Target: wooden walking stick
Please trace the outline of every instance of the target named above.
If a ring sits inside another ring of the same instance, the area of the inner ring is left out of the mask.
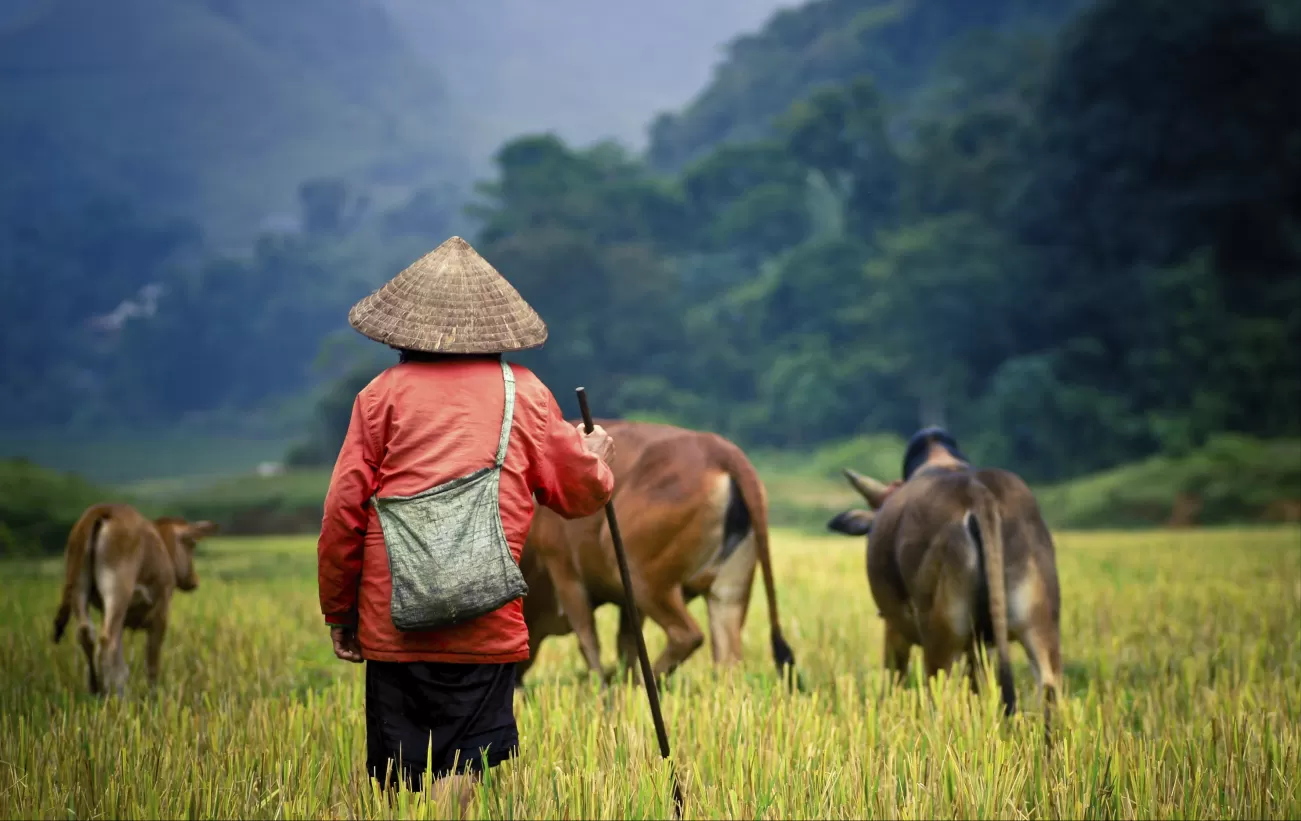
[[[661,711],[657,686],[640,626],[641,620],[635,600],[631,576],[624,547],[618,527],[612,499],[604,505],[612,541],[619,567],[626,599],[624,606],[624,617],[629,619],[636,641],[642,674],[662,758],[669,762],[670,751],[667,733]],[[675,769],[670,760],[670,773],[674,802],[674,818],[682,818],[683,798]],[[586,431],[590,434],[594,428],[593,418],[588,405],[584,387],[578,387],[576,391]]]

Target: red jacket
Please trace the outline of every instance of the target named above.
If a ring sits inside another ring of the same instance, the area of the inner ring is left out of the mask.
[[[528,638],[520,599],[465,623],[423,632],[400,632],[390,618],[391,579],[378,517],[369,501],[372,496],[411,495],[493,463],[505,401],[502,369],[493,357],[438,362],[403,362],[382,372],[355,399],[349,431],[339,453],[325,501],[321,535],[318,544],[319,599],[328,624],[357,626],[363,657],[368,660],[503,663],[528,659]],[[529,369],[513,364],[517,384],[513,428],[500,482],[500,510],[505,534],[517,562],[530,527],[535,499],[569,519],[598,513],[612,493],[614,480],[609,466],[583,448],[581,435],[564,417],[553,395]]]

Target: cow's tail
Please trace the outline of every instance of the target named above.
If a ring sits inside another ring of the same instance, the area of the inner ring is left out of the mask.
[[[1001,518],[993,495],[982,486],[977,488],[972,509],[964,516],[964,524],[980,557],[984,570],[993,636],[997,655],[997,679],[1005,714],[1012,715],[1016,709],[1016,698],[1011,669],[1008,630],[1005,565]]]
[[[60,603],[54,620],[53,641],[57,643],[61,640],[74,607],[83,610],[90,593],[89,585],[93,584],[94,572],[95,546],[103,525],[109,514],[104,509],[93,509],[83,514],[71,531],[65,549],[65,578]]]
[[[771,561],[766,495],[761,482],[753,466],[736,446],[729,443],[724,467],[735,484],[749,513],[768,606],[773,657],[781,675],[785,680],[788,668],[791,673],[791,682],[800,689],[804,690],[803,680],[795,666],[795,657],[781,630],[773,571]]]

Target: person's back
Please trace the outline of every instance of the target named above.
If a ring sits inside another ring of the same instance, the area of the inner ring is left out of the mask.
[[[521,598],[468,622],[429,631],[403,632],[395,628],[389,614],[391,582],[385,543],[371,497],[411,496],[494,463],[505,400],[499,357],[465,357],[425,361],[404,361],[385,370],[360,392],[354,404],[353,421],[330,484],[320,546],[320,585],[323,607],[331,624],[357,625],[363,658],[385,661],[517,662],[529,657]],[[517,385],[511,433],[501,474],[500,509],[503,530],[517,564],[533,516],[534,499],[568,518],[599,513],[614,481],[603,461],[583,448],[578,433],[565,419],[550,390],[527,368],[511,364]],[[364,550],[349,551],[359,528],[365,530]],[[352,585],[360,570],[360,590]]]
[[[366,663],[367,767],[372,778],[401,775],[414,790],[423,772],[476,774],[514,754],[519,742],[512,708],[516,663],[529,657],[521,594],[527,590],[517,567],[537,501],[569,519],[594,514],[611,498],[614,480],[607,463],[614,447],[602,428],[585,435],[566,421],[551,391],[526,367],[503,364],[502,353],[540,346],[546,337],[545,325],[501,276],[460,238],[453,237],[353,308],[348,319],[359,332],[399,350],[403,357],[359,392],[326,496],[318,554],[319,601],[340,659]]]

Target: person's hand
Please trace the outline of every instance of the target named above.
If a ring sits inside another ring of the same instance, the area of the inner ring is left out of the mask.
[[[583,423],[576,426],[583,438],[583,444],[585,449],[599,458],[608,465],[614,456],[615,448],[613,440],[605,430],[599,425],[594,425],[592,432],[586,433]]]
[[[360,646],[355,629],[331,626],[331,635],[335,656],[342,660],[357,663],[363,662]]]

